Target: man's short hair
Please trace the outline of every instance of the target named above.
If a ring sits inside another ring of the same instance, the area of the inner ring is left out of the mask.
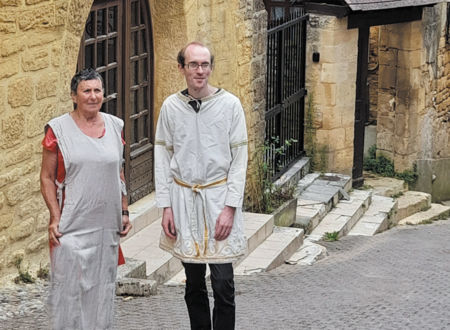
[[[102,85],[102,89],[104,89],[104,84],[102,76],[94,69],[92,68],[87,68],[89,69],[84,69],[76,73],[73,77],[71,81],[71,92],[76,95],[78,86],[81,81],[92,80],[96,79],[100,80]]]
[[[194,41],[189,43],[178,52],[177,59],[178,64],[179,64],[183,67],[186,65],[185,60],[185,52],[188,47],[192,45],[195,45],[206,48],[209,51],[210,55],[211,67],[213,64],[214,60],[214,56],[209,48],[200,42],[196,41]]]

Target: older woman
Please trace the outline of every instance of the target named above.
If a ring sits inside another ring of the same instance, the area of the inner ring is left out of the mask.
[[[52,308],[53,329],[108,329],[112,328],[113,312],[113,304],[119,248],[119,237],[127,235],[131,227],[128,215],[126,193],[122,166],[123,142],[122,137],[123,121],[116,117],[100,112],[103,100],[103,84],[101,76],[93,69],[79,71],[71,81],[71,95],[75,110],[51,120],[46,127],[46,133],[43,143],[43,151],[41,175],[41,191],[50,213],[50,221],[48,230],[51,249],[51,287],[50,304]]]

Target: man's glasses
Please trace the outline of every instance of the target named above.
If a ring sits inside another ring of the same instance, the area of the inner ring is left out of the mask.
[[[190,62],[186,64],[186,67],[191,70],[196,70],[200,67],[204,70],[206,70],[210,68],[211,66],[211,64],[206,62],[201,64],[196,62]]]

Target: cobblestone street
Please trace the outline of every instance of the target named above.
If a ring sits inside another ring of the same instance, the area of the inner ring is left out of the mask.
[[[450,269],[450,221],[446,220],[427,225],[398,227],[372,237],[346,237],[337,242],[321,243],[327,246],[329,256],[312,266],[284,265],[271,272],[236,278],[237,329],[450,329],[450,291],[449,287]],[[125,300],[119,296],[116,301],[116,329],[189,329],[189,323],[183,297],[184,288],[163,286],[159,290],[158,295],[144,298],[133,298]],[[1,321],[0,329],[48,329],[48,323],[44,308],[27,311],[24,315]]]

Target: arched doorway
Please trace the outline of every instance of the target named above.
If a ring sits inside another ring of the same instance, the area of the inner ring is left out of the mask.
[[[81,43],[78,61],[78,69],[91,67],[96,69],[103,77],[105,85],[105,100],[101,110],[124,119],[125,125],[124,137],[126,142],[125,153],[125,173],[128,189],[129,202],[133,203],[153,191],[153,59],[151,19],[147,1],[141,0],[133,0],[129,1],[121,0],[95,0],[88,17]]]

